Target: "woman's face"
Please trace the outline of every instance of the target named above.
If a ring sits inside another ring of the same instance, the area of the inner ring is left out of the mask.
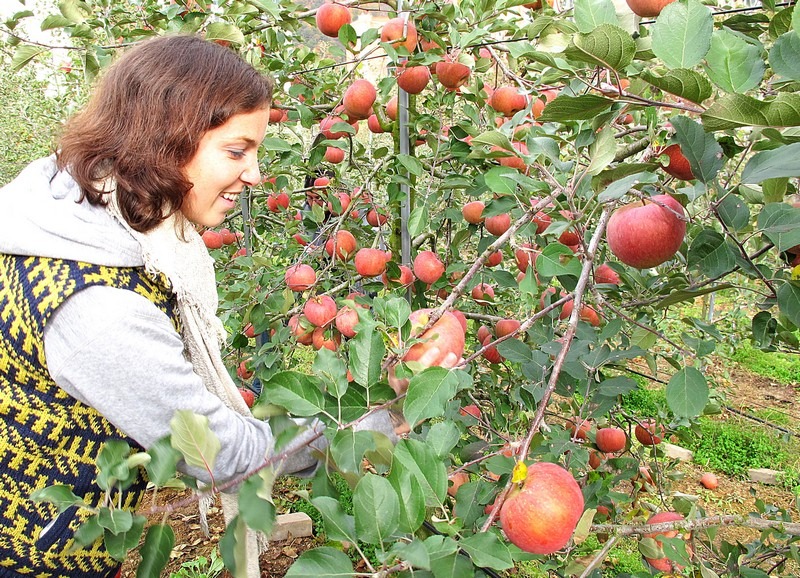
[[[208,227],[215,227],[222,223],[228,211],[236,207],[239,195],[246,186],[256,186],[260,181],[257,153],[260,144],[264,139],[270,110],[266,108],[236,115],[222,125],[205,133],[201,139],[197,151],[184,168],[185,175],[193,186],[184,198],[181,211],[188,220],[197,225]]]

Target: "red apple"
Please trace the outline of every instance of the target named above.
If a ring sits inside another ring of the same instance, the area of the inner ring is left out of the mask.
[[[600,451],[607,453],[612,453],[622,451],[625,447],[627,439],[625,432],[621,429],[616,427],[606,427],[597,430],[595,443]]]
[[[422,92],[429,83],[431,76],[430,69],[426,66],[407,66],[403,64],[398,69],[397,83],[400,88],[411,94],[418,94]]]
[[[481,411],[479,407],[475,404],[469,404],[462,407],[459,411],[460,414],[465,417],[468,416],[474,417],[476,419],[481,419]]]
[[[461,311],[453,309],[451,311],[456,317],[461,325],[464,332],[466,333],[467,329],[467,321],[466,317]]]
[[[532,107],[532,114],[535,119],[537,119],[541,116],[546,105],[558,96],[558,91],[555,89],[548,89],[541,92],[539,96],[544,96],[544,100],[538,96],[534,101]]]
[[[711,489],[712,490],[717,488],[719,484],[717,476],[714,473],[707,472],[702,475],[700,479],[700,483],[707,489]]]
[[[495,293],[493,288],[491,285],[484,283],[480,283],[473,288],[471,292],[472,297],[479,305],[488,305],[494,301]]]
[[[325,249],[327,254],[332,257],[335,253],[336,257],[341,260],[347,260],[353,256],[357,250],[357,242],[354,236],[348,230],[338,230],[334,237],[329,238],[326,242]]]
[[[501,86],[494,91],[490,99],[490,106],[495,110],[508,117],[512,116],[517,112],[524,109],[527,105],[527,98],[524,94],[520,93],[518,87],[508,86]]]
[[[634,432],[635,436],[640,443],[647,446],[660,444],[664,435],[664,428],[662,424],[657,424],[652,420],[648,420],[636,425]]]
[[[218,232],[211,230],[205,230],[202,235],[202,239],[205,245],[209,249],[220,249],[223,245],[223,239],[222,235]]]
[[[616,209],[609,219],[606,235],[610,251],[623,263],[636,268],[643,269],[657,266],[669,260],[676,254],[682,243],[686,232],[686,222],[682,219],[685,214],[683,207],[675,199],[668,195],[657,195],[649,199],[634,202]]]
[[[351,202],[351,198],[349,194],[345,192],[340,192],[335,195],[338,200],[341,207],[341,210],[336,207],[332,201],[328,201],[328,211],[337,216],[347,211],[349,207]]]
[[[371,209],[367,212],[366,219],[369,225],[373,227],[377,227],[382,225],[386,223],[388,219],[387,215],[377,211],[376,209]]]
[[[471,68],[465,64],[457,61],[448,55],[445,59],[436,63],[435,70],[439,82],[446,88],[452,90],[456,90],[468,81],[471,74]]]
[[[484,218],[482,215],[485,205],[482,201],[472,201],[465,204],[462,209],[462,215],[465,220],[466,221],[471,224],[479,224],[484,222]]]
[[[666,165],[661,165],[663,170],[675,178],[688,181],[695,179],[688,160],[683,154],[679,144],[672,144],[657,153],[661,155],[667,155],[669,158],[669,163]]]
[[[332,132],[332,127],[336,124],[345,121],[339,116],[328,116],[321,120],[319,124],[320,132],[324,135],[326,139],[333,140],[347,137],[349,133],[343,132]]]
[[[504,213],[502,214],[486,218],[484,224],[487,231],[491,234],[496,236],[500,236],[508,230],[511,224],[511,219],[509,213]]]
[[[345,6],[331,2],[326,2],[319,7],[316,14],[316,24],[318,29],[325,35],[330,37],[337,38],[339,30],[342,26],[351,22],[351,15],[349,9]]]
[[[440,279],[445,269],[444,265],[436,254],[431,251],[420,251],[414,259],[413,268],[413,272],[418,279],[427,284],[432,284]]]
[[[267,198],[267,207],[270,212],[278,212],[283,209],[284,210],[288,208],[290,201],[289,195],[283,191],[279,193],[274,193],[270,194]]]
[[[448,479],[450,483],[447,492],[451,497],[455,497],[459,488],[465,483],[469,482],[469,475],[465,472],[457,472],[449,475]]]
[[[248,366],[248,361],[241,361],[237,369],[237,374],[240,379],[244,380],[248,380],[253,376],[253,372]]]
[[[498,364],[503,362],[504,358],[500,354],[495,345],[486,346],[495,339],[491,336],[487,336],[483,341],[481,345],[484,349],[482,355],[486,360],[493,364]]]
[[[381,42],[392,42],[392,45],[396,50],[404,46],[409,53],[413,52],[417,43],[417,32],[413,20],[408,20],[407,27],[404,18],[400,17],[389,19],[383,26],[381,32]],[[406,39],[401,41],[402,38]]]
[[[388,286],[390,283],[394,284],[398,284],[404,288],[414,282],[415,277],[412,271],[408,266],[401,265],[399,266],[400,272],[400,278],[388,278],[387,272],[382,273],[382,280],[384,284]]]
[[[657,17],[663,8],[675,0],[626,0],[628,5],[632,12],[643,18],[648,18]]]
[[[490,268],[495,267],[501,264],[503,260],[503,252],[499,250],[495,252],[490,254],[487,258],[485,262],[485,266]]]
[[[349,118],[359,120],[368,118],[372,113],[372,108],[377,96],[377,92],[374,86],[370,81],[364,79],[360,79],[353,82],[346,90],[343,97],[343,104]]]
[[[329,329],[318,327],[314,329],[312,336],[312,346],[316,351],[325,348],[332,351],[336,351],[341,341],[340,335]]]
[[[252,408],[255,402],[255,395],[253,391],[248,388],[238,388],[238,389],[248,408]]]
[[[326,327],[332,323],[336,317],[338,309],[335,302],[332,297],[326,295],[314,296],[306,302],[303,308],[303,313],[308,321],[316,327]]]
[[[337,147],[327,146],[324,156],[324,160],[333,164],[337,164],[343,161],[345,157],[345,151],[342,149]]]
[[[356,334],[355,327],[359,321],[358,314],[356,310],[349,306],[345,305],[337,312],[335,320],[335,325],[338,331],[347,338],[353,338]]]
[[[571,473],[557,464],[541,462],[528,466],[526,479],[521,489],[517,488],[512,489],[502,506],[500,514],[500,522],[504,532],[511,542],[526,552],[542,555],[549,555],[565,547],[569,541],[583,512],[584,500],[580,488]]]
[[[682,515],[675,512],[664,511],[655,514],[647,520],[647,524],[652,524],[679,521],[685,519]],[[662,572],[672,572],[673,562],[667,557],[655,559],[645,557],[646,561],[654,568]],[[660,548],[663,544],[657,537],[675,538],[679,534],[678,530],[669,530],[664,532],[647,533],[644,536],[655,540]],[[675,565],[676,570],[680,570],[681,566]]]
[[[573,439],[583,440],[587,439],[588,434],[592,427],[593,421],[589,419],[585,419],[578,417],[572,417],[567,422],[566,427],[571,433]]]
[[[314,326],[310,324],[306,318],[299,314],[295,314],[288,320],[288,327],[290,331],[297,339],[298,343],[305,345],[312,345],[312,335],[314,330]]]
[[[285,281],[289,289],[293,291],[299,292],[307,290],[316,283],[316,274],[314,270],[311,266],[304,264],[297,264],[288,268],[285,274]]]
[[[512,334],[520,328],[521,324],[518,320],[514,319],[501,319],[496,322],[495,327],[495,333],[498,338],[503,337],[506,335]]]
[[[385,251],[379,249],[367,248],[362,248],[356,253],[354,263],[357,273],[365,277],[372,277],[380,275],[385,271],[387,262],[389,258]]]
[[[621,281],[619,275],[607,264],[601,264],[595,271],[594,277],[596,283],[610,284],[619,285]]]
[[[489,328],[485,325],[481,325],[476,333],[477,340],[481,343],[483,343],[487,337],[491,336],[491,332]]]

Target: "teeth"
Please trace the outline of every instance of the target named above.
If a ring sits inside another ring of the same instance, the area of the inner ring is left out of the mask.
[[[221,196],[227,200],[234,202],[237,200],[238,194],[225,193]]]

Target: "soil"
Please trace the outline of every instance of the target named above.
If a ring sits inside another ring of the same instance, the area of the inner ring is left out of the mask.
[[[683,463],[678,466],[683,478],[670,483],[669,491],[698,496],[698,503],[709,515],[723,513],[748,513],[756,510],[756,499],[787,509],[794,520],[800,518],[794,496],[787,490],[780,487],[755,484],[746,480],[729,478],[718,472],[719,488],[709,491],[700,486],[699,480],[704,470],[699,464]],[[726,394],[725,405],[731,409],[751,414],[755,409],[768,408],[788,414],[792,419],[789,423],[800,424],[800,387],[796,384],[780,384],[735,367],[729,374],[723,375],[713,367],[706,368]],[[193,503],[177,508],[168,518],[176,537],[170,561],[163,576],[179,570],[182,564],[204,557],[208,559],[224,533],[224,522],[221,507],[211,507],[208,518],[209,536],[204,535],[200,525],[197,505]],[[281,578],[298,556],[309,549],[323,544],[319,538],[290,538],[285,541],[271,543],[268,551],[262,554],[260,561],[262,577]],[[738,527],[720,528],[718,540],[746,543],[758,538],[757,530]],[[161,505],[180,502],[190,495],[188,490],[161,490],[157,503]],[[134,578],[139,555],[132,554],[123,567],[122,577]],[[656,503],[659,497],[654,495],[648,501]],[[223,573],[222,578],[230,575]]]

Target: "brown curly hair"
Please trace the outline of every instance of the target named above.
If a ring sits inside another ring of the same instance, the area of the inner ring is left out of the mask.
[[[116,180],[120,211],[132,228],[140,232],[148,232],[180,208],[185,195],[193,187],[184,174],[184,167],[195,154],[202,136],[209,130],[219,127],[235,115],[270,108],[274,84],[230,49],[196,36],[174,35],[146,40],[125,53],[103,76],[85,109],[67,122],[63,130],[57,154],[59,168],[68,170],[81,187],[82,195],[90,204],[101,205],[108,201],[103,191],[102,181],[110,177]]]

